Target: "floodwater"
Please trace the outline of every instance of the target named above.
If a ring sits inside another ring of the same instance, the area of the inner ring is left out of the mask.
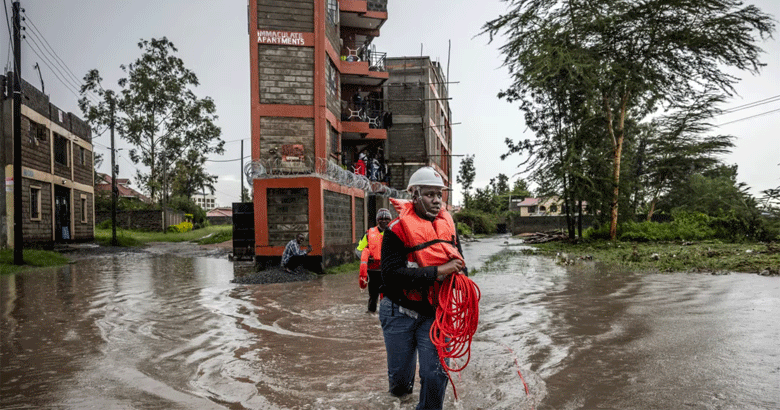
[[[357,274],[324,275],[311,282],[263,285],[238,285],[229,283],[239,269],[223,257],[177,256],[164,252],[114,254],[80,261],[59,269],[0,276],[0,409],[414,409],[418,393],[402,401],[388,395],[384,348],[377,316],[365,312],[367,296],[357,288]],[[452,375],[460,400],[456,400],[449,386],[444,409],[780,409],[780,279],[743,273],[718,276],[699,274],[638,274],[605,271],[589,261],[563,268],[548,258],[517,253],[518,243],[506,236],[465,244],[466,261],[473,267],[483,266],[473,278],[481,288],[480,325],[473,342],[471,359],[464,372]],[[491,254],[505,255],[496,263],[482,265]]]

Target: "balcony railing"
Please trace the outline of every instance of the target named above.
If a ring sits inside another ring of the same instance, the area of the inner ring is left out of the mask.
[[[383,52],[377,52],[373,47],[369,48],[362,45],[360,48],[356,49],[345,47],[346,54],[341,59],[347,62],[368,62],[369,66],[369,71],[387,72],[387,68],[386,63],[387,53]]]
[[[375,11],[386,12],[387,10],[387,0],[368,0],[367,3],[367,7],[368,11]]]
[[[388,128],[392,121],[389,113],[383,107],[383,100],[376,98],[361,98],[359,99],[354,99],[350,102],[342,101],[342,106],[341,121],[348,121],[369,122],[369,128],[378,129],[384,129]]]

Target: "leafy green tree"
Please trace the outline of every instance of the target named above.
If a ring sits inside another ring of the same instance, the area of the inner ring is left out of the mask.
[[[640,145],[637,162],[637,172],[640,184],[644,189],[642,199],[647,202],[647,220],[650,221],[655,210],[655,206],[661,196],[683,183],[693,174],[704,172],[720,165],[719,155],[727,153],[733,146],[732,137],[723,135],[709,136],[703,135],[711,129],[708,122],[716,112],[715,108],[721,101],[720,96],[705,96],[693,105],[654,120],[643,128],[644,132],[639,133]]]
[[[198,151],[190,150],[185,157],[176,161],[175,166],[172,172],[172,194],[192,198],[197,192],[204,192],[207,188],[212,195],[214,192],[214,185],[217,181],[217,176],[206,173],[204,167],[206,157]]]
[[[464,206],[468,208],[472,200],[472,197],[470,191],[473,186],[473,183],[475,179],[476,173],[474,165],[474,155],[466,155],[461,161],[458,174],[456,176],[456,182],[460,184],[463,188]]]
[[[182,171],[199,173],[203,180],[215,182],[216,178],[206,174],[203,163],[209,153],[222,154],[224,143],[220,138],[221,130],[213,123],[217,119],[215,106],[211,97],[198,98],[191,89],[199,84],[196,74],[185,67],[184,62],[174,54],[178,51],[168,38],[140,40],[138,46],[143,54],[131,64],[119,66],[126,75],[117,82],[122,91],[115,95],[110,90],[105,92],[100,84],[101,78],[97,69],[90,70],[84,78],[85,82],[82,93],[90,91],[102,96],[106,93],[116,102],[117,126],[120,136],[134,147],[129,152],[132,162],[142,164],[148,168],[148,172],[138,170],[136,178],[152,198],[164,201],[171,191],[176,168],[181,161],[185,162]],[[102,124],[108,124],[108,104],[101,102],[95,105],[85,97],[80,100],[80,107],[90,121]],[[180,191],[188,191],[192,188],[181,178],[178,186]]]
[[[528,189],[528,185],[526,181],[522,179],[517,179],[513,184],[510,194],[514,197],[520,197],[524,198],[533,196],[532,192]]]
[[[621,163],[628,122],[632,117],[637,123],[659,108],[665,108],[672,104],[683,106],[699,95],[719,93],[731,95],[737,78],[722,71],[729,67],[757,73],[762,65],[758,58],[761,51],[754,36],[767,37],[774,31],[773,19],[753,5],[744,6],[740,0],[701,0],[693,2],[685,0],[616,0],[599,2],[596,8],[592,2],[571,0],[509,0],[510,10],[505,14],[485,24],[484,31],[492,38],[499,33],[505,33],[508,40],[500,49],[514,81],[507,94],[516,96],[526,102],[533,101],[535,92],[557,86],[550,79],[564,74],[566,81],[561,81],[559,87],[572,85],[570,79],[579,78],[582,90],[592,90],[584,95],[590,108],[600,111],[603,122],[600,138],[610,142],[612,175],[610,214],[610,237],[615,240],[620,196]],[[562,92],[553,90],[550,95],[559,97]],[[561,98],[550,98],[555,103]]]

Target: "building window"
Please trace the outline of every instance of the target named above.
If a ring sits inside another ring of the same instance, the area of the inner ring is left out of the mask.
[[[30,220],[41,220],[41,188],[38,186],[30,186]]]
[[[64,137],[60,135],[55,133],[54,136],[54,158],[56,163],[63,165],[68,166],[68,140]]]
[[[87,199],[86,195],[81,195],[80,201],[81,203],[81,222],[86,224],[87,220]]]
[[[36,145],[41,142],[45,142],[48,131],[44,125],[37,123],[29,119],[29,128],[28,132],[29,140],[30,144]]]
[[[80,151],[80,165],[85,165],[86,163],[86,151],[84,147],[79,147]]]
[[[326,9],[329,22],[333,25],[337,25],[339,22],[339,8],[337,0],[326,0]]]

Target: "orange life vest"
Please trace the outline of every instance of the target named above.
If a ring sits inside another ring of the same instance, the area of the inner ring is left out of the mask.
[[[361,271],[364,269],[380,269],[381,253],[381,246],[383,237],[383,233],[379,231],[378,227],[373,227],[368,230],[366,234],[367,242],[367,246],[361,251]]]
[[[419,217],[414,211],[412,201],[401,204],[403,209],[399,211],[400,217],[387,229],[393,229],[403,241],[406,248],[410,250],[407,261],[414,262],[418,267],[439,266],[453,259],[464,260],[457,248],[455,224],[449,212],[442,209],[432,222]],[[404,291],[409,300],[422,300],[422,295],[418,290]],[[428,299],[433,303],[438,286],[433,286],[428,293]]]

